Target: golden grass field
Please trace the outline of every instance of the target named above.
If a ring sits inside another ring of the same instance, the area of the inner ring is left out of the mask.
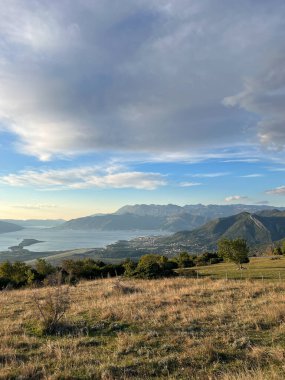
[[[41,335],[39,314],[32,300],[34,294],[44,300],[46,295],[53,288],[27,289],[0,292],[0,379],[169,379],[220,379],[224,380],[269,379],[285,379],[285,281],[274,281],[248,280],[240,281],[203,278],[178,278],[155,280],[106,279],[80,283],[75,287],[70,288],[71,307],[67,310],[58,334],[50,335]]]

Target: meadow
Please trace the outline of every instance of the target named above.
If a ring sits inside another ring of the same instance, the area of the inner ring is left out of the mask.
[[[5,291],[0,292],[0,379],[101,379],[105,380],[120,379],[187,379],[208,380],[285,379],[285,281],[277,277],[272,282],[258,279],[229,280],[201,277],[195,278],[182,277],[154,280],[123,279],[117,278],[80,282],[77,286],[69,288],[70,305],[56,331],[46,335],[41,328],[41,318],[35,305],[34,299],[44,302],[49,294],[56,290],[51,287]],[[271,274],[285,261],[282,257],[281,261],[266,259],[271,266]],[[227,268],[225,263],[211,266],[213,273],[218,273],[217,268]],[[208,267],[200,267],[200,274],[210,271]],[[233,273],[238,272],[233,265],[229,264]]]
[[[196,274],[193,274],[193,268],[179,270],[180,273],[186,275],[195,276],[198,272],[198,277],[209,277],[213,279],[245,279],[268,280],[282,280],[285,282],[285,256],[272,256],[270,257],[251,257],[249,264],[243,264],[243,270],[237,270],[237,267],[233,263],[227,262],[198,267],[194,268]]]

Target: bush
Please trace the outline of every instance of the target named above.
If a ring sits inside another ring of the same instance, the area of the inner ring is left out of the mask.
[[[218,255],[217,253],[213,252],[204,252],[204,253],[198,256],[196,256],[195,261],[194,259],[196,265],[199,266],[215,264],[223,261],[223,258]]]
[[[7,261],[1,264],[0,265],[0,276],[1,280],[0,283],[5,283],[9,284],[13,287],[20,287],[32,282],[32,268],[26,264],[22,262],[19,262],[11,263]]]
[[[45,260],[40,258],[41,259],[37,259],[35,266],[35,270],[36,270],[39,276],[42,280],[48,276],[56,272],[56,268],[54,267],[49,263]]]
[[[141,257],[135,270],[133,273],[134,276],[140,278],[156,278],[168,276],[173,276],[177,274],[172,270],[173,264],[164,256],[153,254],[148,254]]]
[[[137,267],[137,263],[136,263],[130,259],[127,259],[122,265],[124,269],[124,275],[127,277],[132,277],[134,274]]]
[[[41,321],[41,326],[43,334],[51,334],[57,332],[60,325],[59,322],[63,317],[70,306],[69,290],[68,286],[63,286],[61,277],[62,276],[58,275],[58,281],[56,286],[52,288],[48,288],[43,299],[39,298],[36,292],[33,293],[32,299],[34,306],[38,313]]]
[[[176,258],[175,256],[175,260],[177,263],[179,268],[187,268],[195,266],[194,260],[193,256],[186,252],[181,252]]]

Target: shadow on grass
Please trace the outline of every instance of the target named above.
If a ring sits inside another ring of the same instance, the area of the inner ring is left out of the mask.
[[[115,336],[119,332],[129,330],[133,330],[131,324],[106,321],[100,321],[96,323],[92,324],[90,322],[82,321],[72,323],[64,322],[59,322],[51,328],[46,328],[37,321],[32,320],[34,321],[30,321],[24,325],[25,332],[29,335],[38,337],[53,336],[61,337],[64,336],[80,337],[85,336],[90,337],[103,336]]]

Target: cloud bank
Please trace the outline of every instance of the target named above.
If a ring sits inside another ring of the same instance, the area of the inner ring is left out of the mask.
[[[114,171],[114,168],[102,170],[95,167],[80,167],[82,168],[66,169],[42,170],[26,170],[21,172],[0,177],[0,182],[7,185],[15,187],[33,187],[38,189],[51,190],[74,189],[99,188],[113,188],[117,189],[124,188],[128,188],[148,190],[153,190],[166,184],[165,178],[161,174],[155,173],[146,173],[135,171],[126,171],[120,172]]]
[[[35,156],[42,160],[100,151],[158,153],[185,152],[244,144],[256,144],[258,140],[263,144],[282,149],[285,141],[284,128],[284,72],[283,58],[269,59],[284,49],[284,2],[275,0],[254,2],[249,0],[234,3],[226,1],[147,0],[115,2],[111,0],[100,1],[80,0],[49,1],[45,0],[3,0],[0,4],[0,110],[1,130],[13,134],[17,151]],[[257,63],[261,74],[255,77]],[[249,78],[242,89],[243,77]],[[252,114],[257,114],[258,124]]]

